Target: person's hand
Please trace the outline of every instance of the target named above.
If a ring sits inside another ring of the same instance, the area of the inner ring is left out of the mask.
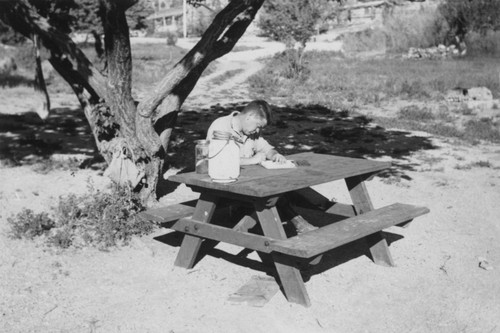
[[[287,161],[286,158],[282,155],[278,153],[277,153],[273,155],[272,160],[273,161],[278,163],[282,163],[281,164],[286,162]]]
[[[262,153],[257,153],[252,157],[254,164],[259,164],[264,161],[266,160],[266,155]]]

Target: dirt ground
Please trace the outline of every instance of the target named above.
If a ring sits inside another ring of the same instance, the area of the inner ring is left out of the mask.
[[[6,218],[26,207],[39,212],[53,206],[60,195],[85,192],[89,178],[100,188],[109,183],[99,170],[84,169],[72,172],[56,170],[46,174],[36,173],[31,166],[0,165],[0,332],[173,332],[178,333],[211,332],[474,332],[482,333],[500,332],[500,246],[498,240],[500,236],[500,147],[488,144],[469,145],[420,133],[410,133],[431,143],[430,148],[417,150],[399,159],[381,156],[376,159],[393,161],[401,172],[398,177],[376,177],[366,185],[376,208],[396,202],[427,206],[431,213],[418,218],[406,229],[390,228],[386,234],[396,266],[391,268],[374,265],[366,254],[362,242],[356,242],[327,253],[320,264],[312,269],[306,285],[312,304],[308,309],[288,302],[279,290],[263,307],[231,302],[227,299],[254,276],[265,277],[270,273],[260,262],[257,255],[229,245],[219,245],[208,253],[191,271],[172,266],[181,241],[178,234],[161,229],[153,235],[134,239],[130,245],[104,252],[95,249],[57,250],[36,242],[9,239]],[[243,67],[252,69],[238,75],[237,81],[215,88],[210,88],[209,77],[204,79],[186,102],[186,108],[234,102],[234,95],[240,101],[249,100],[243,80],[260,66],[255,58],[234,57],[218,69]],[[30,111],[29,88],[0,89],[1,114],[17,114]],[[349,202],[347,190],[341,181],[315,187],[319,192],[343,202]],[[165,204],[183,201],[198,196],[185,187],[181,186],[161,200]],[[53,108],[77,109],[76,99],[68,96],[57,96]],[[0,140],[6,143],[10,132],[3,131]]]

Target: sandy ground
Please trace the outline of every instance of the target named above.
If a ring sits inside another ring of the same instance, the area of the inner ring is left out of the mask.
[[[26,207],[40,212],[54,205],[59,195],[85,192],[88,178],[103,188],[109,181],[93,170],[80,170],[75,172],[55,171],[45,175],[37,174],[29,166],[0,168],[0,332],[249,332],[500,332],[500,246],[498,240],[500,236],[500,147],[488,144],[468,145],[430,136],[435,149],[417,151],[410,158],[393,162],[404,166],[402,178],[375,178],[367,184],[375,208],[396,202],[427,206],[432,212],[416,219],[407,229],[391,228],[386,231],[396,267],[377,266],[367,257],[361,242],[347,245],[324,256],[323,262],[312,270],[306,285],[312,304],[309,308],[289,303],[279,291],[264,307],[230,303],[227,299],[254,276],[266,277],[267,272],[255,253],[247,253],[237,246],[219,245],[211,251],[190,271],[172,266],[181,240],[167,230],[159,230],[156,234],[136,239],[128,246],[104,252],[93,249],[59,251],[36,242],[9,239],[6,218]],[[227,93],[223,90],[210,90],[209,79],[205,78],[186,102],[190,105],[219,103]],[[335,182],[317,187],[319,192],[343,202],[349,202],[344,183]],[[162,201],[169,203],[195,198],[196,194],[181,186]],[[24,105],[17,99],[17,108],[4,104],[1,113],[21,113]],[[0,99],[13,95],[11,90],[0,90]],[[489,262],[491,269],[480,268],[482,257]],[[241,84],[236,91],[245,99],[245,87]],[[255,57],[243,67],[254,69]],[[228,60],[226,68],[236,68],[238,64]]]

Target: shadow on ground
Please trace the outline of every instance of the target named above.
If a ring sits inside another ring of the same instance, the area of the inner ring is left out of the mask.
[[[333,110],[317,105],[298,105],[291,107],[274,107],[277,118],[273,124],[265,128],[263,135],[273,145],[285,155],[308,151],[352,157],[372,158],[387,157],[404,161],[412,152],[435,148],[427,137],[412,136],[409,132],[388,130],[374,124],[368,117],[352,115],[345,111]],[[9,160],[13,165],[25,163],[32,158],[47,158],[54,154],[82,154],[93,155],[95,151],[94,139],[83,113],[80,109],[58,108],[52,110],[51,116],[45,121],[40,120],[34,112],[20,115],[0,115],[0,160]],[[218,117],[226,115],[235,110],[241,111],[245,104],[236,104],[216,105],[200,110],[185,110],[179,114],[176,126],[172,134],[167,160],[167,166],[172,166],[187,171],[192,171],[194,167],[194,147],[197,140],[205,138],[206,132],[211,122]],[[378,175],[382,177],[394,176],[410,179],[406,172],[415,168],[414,163],[398,162],[390,169]]]
[[[81,154],[90,155],[94,155],[95,151],[95,146],[94,139],[87,121],[83,113],[80,109],[61,108],[53,108],[50,117],[44,121],[40,119],[36,113],[11,114],[0,114],[0,159],[5,163],[12,165],[29,164],[43,159],[47,159],[54,154],[69,155]]]
[[[403,162],[394,163],[392,168],[377,175],[381,177],[397,176],[406,179],[411,179],[406,171],[415,170],[416,165],[409,162],[404,162],[413,152],[425,149],[435,149],[429,138],[413,136],[407,131],[388,130],[373,123],[371,119],[360,115],[350,115],[347,111],[332,110],[320,105],[298,105],[291,107],[274,107],[276,118],[274,124],[267,126],[264,130],[263,136],[282,153],[286,155],[309,151],[317,153],[328,154],[359,158],[372,158],[389,157]],[[241,104],[216,105],[209,108],[195,111],[189,109],[179,114],[177,125],[173,133],[167,160],[170,165],[188,171],[193,171],[194,161],[194,148],[196,140],[205,138],[206,132],[211,122],[218,117],[226,115],[235,110],[241,111],[246,104]]]

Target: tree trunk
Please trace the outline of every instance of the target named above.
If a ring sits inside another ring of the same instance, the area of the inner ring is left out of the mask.
[[[39,97],[41,104],[36,111],[40,118],[44,120],[49,116],[50,110],[50,98],[47,89],[43,73],[41,57],[40,50],[40,46],[39,37],[36,35],[33,36],[35,60],[36,66],[36,70],[34,84],[34,89],[36,93]]]
[[[95,137],[98,149],[109,163],[115,149],[125,147],[136,165],[145,172],[145,181],[139,187],[143,201],[147,202],[156,199],[156,190],[158,183],[162,181],[164,157],[167,150],[170,136],[178,111],[209,63],[229,52],[247,29],[264,0],[233,0],[219,13],[195,47],[169,71],[163,80],[136,106],[131,93],[131,83],[132,65],[129,32],[124,12],[138,0],[100,0],[101,14],[104,30],[104,49],[107,66],[105,75],[101,74],[67,35],[52,27],[45,18],[40,16],[27,0],[18,1],[0,1],[0,18],[14,29],[29,38],[34,34],[38,36],[41,42],[51,53],[50,61],[56,71],[69,83],[79,100]]]

